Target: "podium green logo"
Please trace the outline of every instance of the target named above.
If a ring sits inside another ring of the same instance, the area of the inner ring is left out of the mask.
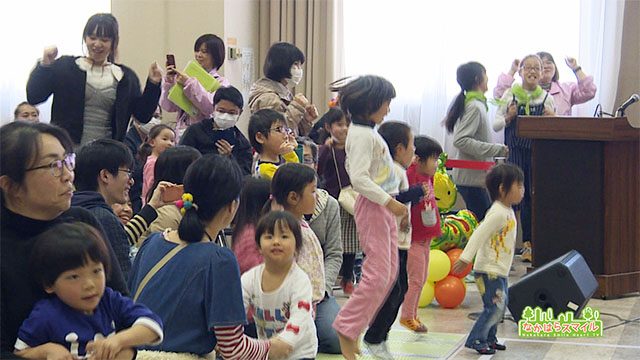
[[[574,313],[570,311],[559,314],[557,319],[554,318],[553,309],[549,308],[544,312],[539,306],[534,309],[527,305],[523,311],[521,320],[518,323],[518,335],[521,337],[602,337],[603,328],[603,324],[599,316],[600,312],[586,306],[582,311],[582,315],[580,319],[574,319]]]

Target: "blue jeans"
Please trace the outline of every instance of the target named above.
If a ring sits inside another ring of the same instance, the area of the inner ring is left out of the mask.
[[[332,325],[340,309],[335,297],[329,295],[325,292],[325,298],[317,305],[315,322],[318,341],[318,352],[330,354],[341,354],[339,339],[335,330]]]
[[[464,199],[467,209],[473,212],[477,218],[478,222],[482,222],[487,210],[491,207],[491,202],[487,189],[479,187],[463,186],[458,185],[457,188],[459,193]]]
[[[507,278],[476,272],[475,275],[476,284],[481,295],[484,307],[483,311],[475,323],[465,343],[465,347],[476,349],[480,349],[485,348],[497,342],[497,326],[503,319],[507,305],[508,299],[508,293]]]

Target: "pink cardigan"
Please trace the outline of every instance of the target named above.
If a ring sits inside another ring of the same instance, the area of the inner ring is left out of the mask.
[[[169,112],[178,112],[176,127],[176,143],[189,125],[197,123],[204,119],[210,118],[214,112],[213,99],[214,93],[208,93],[195,78],[190,78],[186,83],[184,87],[184,93],[195,106],[198,110],[198,113],[192,117],[187,114],[172,102],[168,98],[169,91],[176,82],[165,75],[162,82],[161,95],[159,102],[162,109]],[[217,73],[217,69],[213,69],[209,73],[220,82],[221,86],[228,87],[230,84],[228,80]]]
[[[232,250],[236,256],[240,269],[240,273],[242,274],[254,267],[264,262],[262,255],[259,252],[258,247],[255,241],[255,226],[248,224],[236,234],[234,234],[233,239]]]
[[[594,98],[597,90],[592,76],[589,76],[577,82],[565,83],[552,82],[549,92],[553,97],[557,115],[571,116],[571,106],[584,103]],[[495,98],[501,98],[506,90],[511,87],[515,77],[503,73],[499,76],[497,84],[493,92]]]
[[[155,164],[157,160],[157,156],[151,155],[147,157],[145,164],[143,168],[143,176],[142,193],[141,198],[142,196],[142,205],[146,204],[147,195],[149,191],[153,191],[152,187],[154,182],[154,172]]]

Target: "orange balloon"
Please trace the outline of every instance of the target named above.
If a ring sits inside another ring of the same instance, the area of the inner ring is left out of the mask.
[[[454,308],[461,304],[465,297],[466,293],[465,287],[461,279],[450,275],[444,279],[436,283],[435,290],[435,297],[438,303],[444,308]]]
[[[450,250],[446,253],[450,260],[453,268],[453,264],[458,260],[461,255],[463,251],[463,250],[459,248],[455,248]],[[453,274],[451,270],[448,274],[459,278],[463,278],[466,276],[471,272],[473,264],[469,263],[467,267],[460,273],[458,274]]]

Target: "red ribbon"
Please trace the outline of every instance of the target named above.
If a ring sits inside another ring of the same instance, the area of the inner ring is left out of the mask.
[[[495,164],[494,162],[478,161],[463,160],[459,160],[449,159],[445,164],[445,168],[458,168],[478,170],[488,170],[492,168]]]

